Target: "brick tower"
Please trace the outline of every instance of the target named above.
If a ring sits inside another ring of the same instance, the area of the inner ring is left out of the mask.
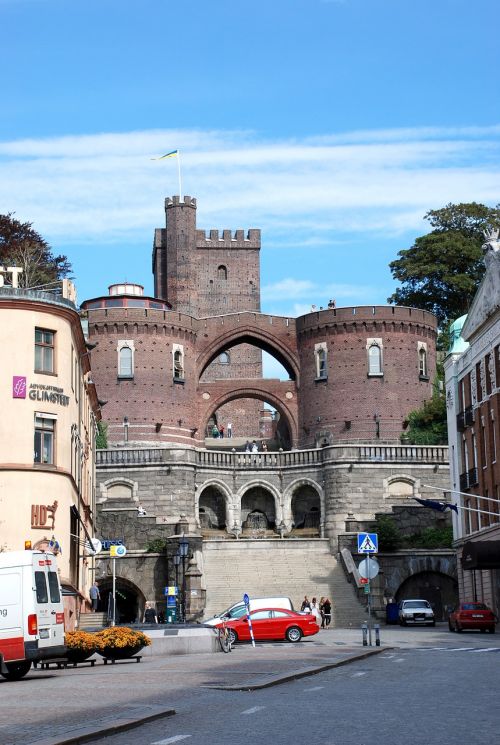
[[[165,199],[166,227],[155,231],[153,253],[154,295],[170,303],[174,310],[199,318],[230,314],[242,311],[260,311],[260,230],[251,228],[245,236],[245,231],[211,230],[207,233],[196,228],[196,198],[175,196]],[[241,344],[225,351],[206,369],[203,380],[228,379],[257,379],[262,377],[262,357],[260,349],[246,344]],[[255,400],[240,399],[222,407],[216,412],[216,423],[225,426],[231,421],[234,436],[258,437],[261,403]]]

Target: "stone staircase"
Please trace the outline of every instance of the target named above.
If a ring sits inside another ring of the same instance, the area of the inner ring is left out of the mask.
[[[103,612],[99,612],[95,613],[82,613],[80,616],[78,626],[78,630],[86,630],[98,628],[102,628],[107,626],[107,614]]]
[[[206,585],[206,606],[204,618],[207,619],[238,601],[246,592],[250,597],[283,596],[290,597],[296,610],[300,608],[304,596],[314,597],[328,596],[332,601],[332,625],[338,628],[358,627],[367,618],[364,606],[358,600],[355,589],[348,582],[341,565],[331,553],[328,539],[303,539],[265,540],[203,540],[203,568]]]

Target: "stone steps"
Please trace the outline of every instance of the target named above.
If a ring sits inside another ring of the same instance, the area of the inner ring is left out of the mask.
[[[107,614],[103,612],[99,612],[95,613],[91,612],[89,613],[81,614],[79,619],[78,628],[80,630],[85,630],[91,628],[96,628],[103,627],[107,625]]]
[[[330,553],[328,540],[322,539],[240,541],[204,541],[203,548],[204,574],[206,581],[207,599],[205,618],[209,618],[240,599],[246,591],[251,597],[290,596],[295,608],[299,608],[306,593],[309,598],[327,596],[333,601],[333,625],[337,627],[357,626],[366,619],[365,609],[358,600],[354,588],[347,582],[343,569]]]

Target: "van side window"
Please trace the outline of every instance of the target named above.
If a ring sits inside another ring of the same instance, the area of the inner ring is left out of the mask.
[[[48,597],[47,586],[45,578],[45,572],[35,571],[35,576],[36,594],[37,602],[41,604],[44,603],[48,603]]]
[[[52,603],[59,603],[61,599],[60,596],[58,577],[56,572],[49,572],[48,575],[49,590],[50,594],[50,599]]]

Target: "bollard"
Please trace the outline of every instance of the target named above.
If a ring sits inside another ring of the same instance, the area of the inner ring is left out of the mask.
[[[368,646],[367,635],[368,628],[366,623],[363,623],[361,627],[362,630],[363,646]]]
[[[375,636],[375,644],[376,646],[380,646],[380,626],[379,624],[375,624],[374,626]]]

